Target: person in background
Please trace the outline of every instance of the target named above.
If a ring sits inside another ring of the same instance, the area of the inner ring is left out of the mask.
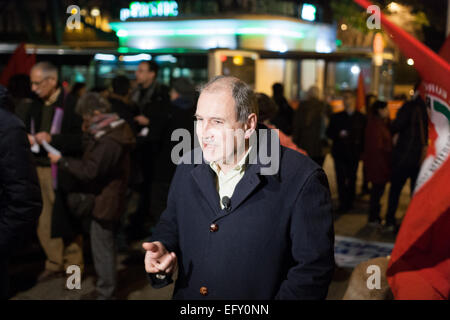
[[[24,125],[20,119],[13,114],[13,101],[6,88],[0,85],[0,258],[0,300],[7,299],[9,295],[8,258],[29,241],[35,230],[42,208],[42,197],[34,161],[30,151],[30,147]]]
[[[327,136],[332,140],[332,154],[334,161],[338,188],[339,202],[338,212],[346,212],[352,209],[355,196],[355,189],[358,165],[364,146],[364,134],[366,123],[366,117],[361,113],[355,109],[356,95],[355,90],[345,90],[341,92],[345,110],[334,114],[331,116],[329,125],[326,132]]]
[[[162,164],[157,160],[161,158],[161,153],[164,137],[166,136],[166,132],[170,115],[170,109],[169,88],[157,81],[159,66],[153,61],[143,61],[139,64],[135,73],[137,86],[131,93],[131,100],[137,107],[138,116],[133,117],[137,124],[138,130],[136,149],[142,183],[139,189],[139,198],[140,198],[136,212],[130,216],[130,234],[137,239],[141,239],[147,236],[150,229],[152,189],[152,183],[154,175],[160,171],[160,164],[164,168],[167,164]]]
[[[308,95],[306,100],[301,102],[298,109],[296,110],[293,123],[293,140],[297,145],[306,150],[309,156],[320,166],[322,166],[325,158],[324,145],[327,140],[325,134],[325,130],[328,124],[328,120],[331,114],[331,108],[326,103],[319,99],[319,90],[317,86],[312,86],[308,91]]]
[[[138,134],[138,125],[134,119],[137,115],[137,111],[131,103],[130,98],[130,81],[125,75],[119,75],[114,77],[112,81],[112,92],[110,92],[108,99],[111,105],[111,111],[119,115],[119,117],[125,120],[136,135]]]
[[[272,97],[278,106],[278,112],[274,118],[272,119],[272,123],[284,133],[289,136],[292,134],[292,121],[294,114],[293,110],[284,96],[284,86],[280,83],[274,83],[272,87],[273,95]]]
[[[80,183],[84,201],[79,201],[70,207],[73,213],[80,211],[79,205],[85,206],[87,201],[91,201],[90,208],[82,215],[90,219],[89,233],[94,264],[98,279],[96,284],[97,294],[96,299],[113,299],[117,288],[115,234],[121,216],[125,211],[125,199],[130,169],[130,151],[135,143],[135,137],[125,120],[119,118],[116,114],[110,113],[111,107],[107,100],[97,93],[88,93],[80,98],[76,108],[77,112],[83,117],[86,141],[82,158],[78,159],[49,153],[48,156],[52,163],[58,164],[61,170],[66,171]]]
[[[413,193],[420,167],[426,152],[428,141],[428,117],[425,103],[420,96],[416,86],[414,96],[412,100],[406,102],[399,110],[391,125],[391,132],[393,136],[392,169],[391,184],[389,194],[388,206],[384,231],[389,232],[398,232],[398,227],[395,216],[401,191],[407,180],[410,179],[410,186],[411,194]]]
[[[181,129],[186,130],[191,138],[191,146],[193,145],[194,133],[194,124],[193,119],[195,112],[195,106],[197,99],[197,94],[194,86],[190,80],[184,77],[176,78],[172,81],[169,95],[171,102],[169,106],[169,117],[165,127],[162,131],[163,135],[161,139],[160,149],[158,154],[154,160],[157,165],[158,170],[153,173],[152,178],[150,209],[151,214],[150,219],[150,227],[152,231],[159,220],[161,214],[167,206],[167,200],[170,184],[176,169],[176,164],[171,155],[173,149],[179,141],[172,141],[171,138],[173,131]]]
[[[368,118],[368,122],[365,131],[365,138],[363,159],[365,163],[367,180],[372,184],[370,195],[370,205],[368,221],[368,225],[377,227],[381,225],[380,210],[380,200],[384,192],[386,184],[390,180],[391,168],[392,138],[389,128],[389,111],[387,107],[387,103],[382,101],[377,101],[370,107],[371,113]]]
[[[264,124],[267,128],[272,129],[278,129],[271,123],[271,119],[277,114],[278,110],[278,105],[270,97],[263,93],[257,93],[255,94],[259,112],[259,123]],[[280,140],[280,144],[286,147],[299,152],[305,155],[308,155],[306,151],[298,147],[292,140],[292,139],[279,130],[278,133]]]
[[[58,81],[58,69],[52,64],[48,62],[39,62],[33,66],[30,73],[32,91],[39,97],[40,107],[36,109],[32,116],[36,132],[34,137],[29,136],[30,140],[42,145],[44,141],[67,155],[80,156],[82,147],[81,117],[75,113],[75,105],[68,103],[65,98],[64,92]],[[56,197],[55,193],[58,183],[57,171],[51,168],[49,160],[43,147],[41,146],[40,153],[36,155],[37,169],[43,200],[43,209],[39,221],[37,232],[39,240],[47,258],[44,271],[38,276],[38,281],[44,281],[64,274],[67,267],[71,265],[78,265],[83,270],[84,264],[82,248],[82,238],[78,237],[73,241],[66,243],[59,237],[53,237],[52,230],[52,215]]]

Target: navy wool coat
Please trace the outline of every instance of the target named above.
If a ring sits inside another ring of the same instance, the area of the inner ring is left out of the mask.
[[[175,286],[173,299],[258,299],[262,300],[277,299],[325,299],[334,269],[334,234],[329,186],[325,172],[309,158],[295,151],[279,146],[278,151],[279,170],[274,175],[262,175],[263,162],[260,155],[248,165],[243,178],[239,182],[231,198],[230,210],[221,209],[215,185],[215,174],[207,163],[178,165],[169,193],[168,205],[149,241],[161,241],[167,250],[176,252],[178,260],[178,276]],[[159,279],[153,274],[148,274],[153,287],[162,287],[172,282],[171,278]],[[258,139],[258,151],[264,143],[271,154],[269,140]]]

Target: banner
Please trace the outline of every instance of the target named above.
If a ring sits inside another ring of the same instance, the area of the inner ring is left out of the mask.
[[[450,295],[450,176],[450,162],[449,158],[450,146],[450,66],[448,54],[449,38],[441,51],[444,56],[439,56],[419,41],[387,19],[384,15],[380,13],[380,19],[384,28],[405,56],[414,60],[414,65],[423,80],[420,90],[426,103],[429,116],[429,145],[426,157],[421,168],[413,197],[404,218],[396,240],[387,271],[388,280],[395,298],[400,299],[449,299]],[[353,0],[366,10],[372,4],[365,0]]]

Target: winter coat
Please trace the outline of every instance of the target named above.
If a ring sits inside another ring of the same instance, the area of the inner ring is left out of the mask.
[[[270,148],[270,133],[266,142],[260,138],[258,150],[269,150],[267,154],[273,154],[272,166],[278,161],[279,165],[275,173],[268,175],[264,174],[261,154],[257,157],[257,161],[251,160],[242,179],[238,184],[231,198],[229,209],[221,209],[215,183],[215,173],[205,161],[200,164],[179,164],[172,182],[166,210],[149,241],[161,241],[168,250],[177,254],[179,270],[173,299],[325,299],[334,271],[334,236],[329,187],[324,171],[309,158],[295,151],[278,145],[274,150]],[[170,283],[170,277],[162,280],[151,274],[150,278],[155,288]],[[198,159],[196,153],[202,151],[195,149],[193,159]],[[184,160],[192,160],[188,154]],[[267,148],[260,148],[265,142]]]
[[[30,145],[27,138],[25,127],[22,121],[14,115],[0,106],[0,253],[1,259],[6,258],[23,245],[26,241],[30,240],[35,231],[38,219],[41,213],[42,205],[41,192],[36,172],[34,160],[30,151]]]

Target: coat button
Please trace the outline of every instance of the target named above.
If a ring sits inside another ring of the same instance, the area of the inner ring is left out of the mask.
[[[210,225],[210,232],[217,232],[219,228],[220,227],[216,224],[214,223]]]
[[[205,288],[204,286],[200,288],[200,294],[204,296],[206,296],[208,294],[208,290],[206,286]]]

